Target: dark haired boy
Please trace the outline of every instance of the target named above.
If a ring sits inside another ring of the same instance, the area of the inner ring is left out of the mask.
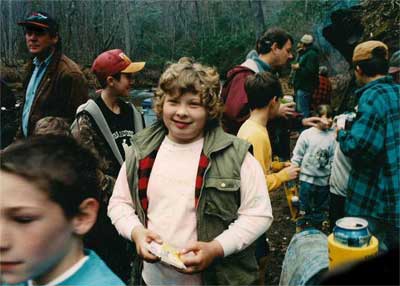
[[[13,144],[1,153],[0,177],[2,186],[0,192],[2,198],[0,202],[0,284],[37,285],[74,285],[78,286],[125,285],[105,264],[94,251],[84,248],[83,239],[95,223],[99,206],[98,176],[96,170],[98,163],[91,152],[78,144],[74,139],[64,136],[47,135],[35,137]]]
[[[261,72],[247,77],[244,87],[248,97],[248,104],[250,111],[250,116],[241,126],[238,132],[237,136],[249,142],[252,146],[254,156],[261,166],[263,171],[268,191],[273,191],[279,188],[283,182],[289,181],[296,178],[300,169],[290,164],[284,164],[282,170],[276,169],[277,173],[272,173],[271,167],[272,161],[272,150],[269,136],[267,128],[267,124],[269,120],[277,115],[280,104],[279,99],[283,95],[279,80],[269,72]],[[265,234],[257,240],[256,256],[258,259],[266,255]],[[261,276],[259,280],[264,280]]]
[[[101,86],[101,94],[94,100],[90,99],[87,103],[78,108],[75,121],[71,127],[73,136],[85,146],[89,147],[100,161],[100,169],[103,173],[101,186],[103,197],[99,217],[99,221],[95,228],[98,234],[89,239],[89,245],[97,251],[115,273],[126,281],[129,277],[130,269],[129,263],[131,256],[126,249],[126,243],[123,238],[119,236],[108,217],[106,213],[109,198],[112,192],[113,186],[121,166],[125,159],[125,148],[131,145],[131,137],[136,133],[144,128],[143,118],[138,110],[131,104],[125,102],[131,88],[132,74],[138,72],[144,68],[146,62],[132,62],[121,49],[113,49],[100,54],[94,61],[92,65],[92,70]]]
[[[114,49],[105,52],[99,55],[94,61],[92,65],[92,70],[101,86],[100,95],[94,100],[91,99],[86,103],[80,106],[76,113],[76,119],[71,128],[74,136],[84,145],[90,148],[100,160],[102,170],[111,180],[111,186],[113,182],[112,178],[116,178],[120,168],[125,158],[125,148],[130,145],[131,137],[137,132],[144,128],[144,124],[143,119],[139,111],[131,104],[124,101],[128,98],[132,80],[132,74],[138,72],[144,68],[145,62],[132,62],[125,54],[122,50]],[[109,189],[110,181],[103,182],[102,189]]]
[[[48,14],[44,12],[32,12],[22,21],[17,24],[23,27],[26,44],[32,58],[27,69],[27,76],[24,80],[25,95],[23,100],[21,124],[17,133],[17,138],[26,137],[30,136],[32,133],[37,121],[46,116],[55,116],[65,118],[69,124],[73,121],[77,107],[88,100],[88,88],[86,80],[78,65],[62,53],[61,38],[59,32],[59,26],[56,20]]]
[[[339,130],[337,138],[343,153],[352,159],[352,169],[349,180],[345,212],[349,216],[357,216],[366,218],[369,224],[368,226],[372,234],[378,238],[380,250],[392,249],[399,246],[400,236],[400,128],[400,85],[393,82],[392,77],[388,75],[388,47],[380,41],[369,41],[359,44],[354,50],[352,59],[357,81],[362,87],[355,92],[359,97],[357,115],[350,130]]]
[[[281,86],[279,80],[269,72],[262,72],[247,77],[245,84],[245,89],[248,96],[248,105],[250,109],[250,116],[239,129],[237,136],[248,141],[253,147],[253,155],[262,166],[269,191],[273,191],[280,187],[283,182],[289,181],[294,179],[298,176],[299,168],[286,163],[285,168],[276,173],[271,172],[272,155],[271,144],[266,126],[269,120],[277,116],[280,104],[279,100],[283,95]]]

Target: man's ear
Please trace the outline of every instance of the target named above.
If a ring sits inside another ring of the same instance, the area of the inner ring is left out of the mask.
[[[273,109],[275,106],[277,102],[277,98],[275,95],[269,102],[267,106],[265,107],[269,110],[273,110]]]
[[[107,76],[106,80],[107,84],[107,85],[112,86],[113,86],[114,82],[115,79],[111,76]]]
[[[58,43],[59,39],[58,33],[57,35],[56,35],[53,37],[51,37],[51,41],[54,46]]]
[[[272,106],[276,105],[277,104],[279,99],[278,100],[277,96],[274,96],[271,100],[270,102]]]
[[[277,42],[274,42],[271,47],[271,51],[274,52],[278,49],[279,49]]]
[[[87,233],[92,228],[96,221],[99,208],[99,203],[96,199],[92,198],[88,198],[83,201],[82,202],[79,207],[79,212],[73,219],[73,229],[75,234],[79,235],[83,235]]]
[[[359,75],[363,75],[363,72],[359,65],[356,65],[354,71],[355,69],[355,73],[356,71]]]

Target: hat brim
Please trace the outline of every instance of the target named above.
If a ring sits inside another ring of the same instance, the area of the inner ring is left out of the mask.
[[[25,26],[30,26],[39,27],[44,29],[48,29],[49,27],[48,25],[41,23],[30,21],[26,21],[22,22],[19,22],[18,25]]]
[[[122,73],[134,73],[139,71],[143,69],[145,65],[145,62],[132,62],[132,63],[128,65],[125,69],[120,72]]]

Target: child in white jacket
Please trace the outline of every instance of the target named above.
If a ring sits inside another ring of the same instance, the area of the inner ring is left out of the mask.
[[[297,221],[297,230],[299,231],[307,226],[312,226],[321,228],[323,222],[327,220],[327,214],[329,206],[329,180],[331,169],[331,165],[333,158],[335,146],[335,131],[331,129],[332,123],[332,111],[329,105],[319,105],[316,111],[317,114],[325,123],[319,123],[317,127],[312,127],[302,132],[295,146],[291,160],[292,163],[301,167],[299,181],[300,179],[300,217]]]

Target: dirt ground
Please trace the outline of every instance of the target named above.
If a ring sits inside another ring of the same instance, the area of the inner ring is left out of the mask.
[[[270,251],[266,258],[261,260],[261,264],[260,269],[263,277],[266,279],[260,283],[263,285],[278,285],[283,261],[288,245],[295,232],[295,223],[290,218],[290,213],[284,190],[282,189],[277,190],[277,191],[270,193],[270,197],[274,216],[274,220],[270,228],[267,233],[267,236],[270,247]]]

